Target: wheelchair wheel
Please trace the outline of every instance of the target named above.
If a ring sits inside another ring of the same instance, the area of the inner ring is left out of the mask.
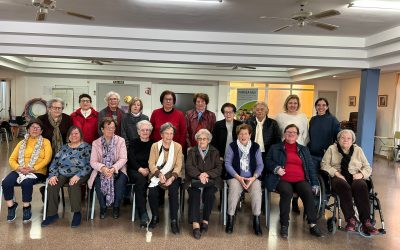
[[[336,218],[332,217],[328,219],[327,222],[327,228],[330,233],[335,234],[337,229],[337,227],[336,222],[337,222]]]
[[[314,196],[315,200],[315,204],[317,213],[317,219],[320,219],[323,215],[325,211],[326,203],[326,192],[325,183],[321,175],[318,175],[317,177],[318,179],[320,190],[319,194],[318,194]]]

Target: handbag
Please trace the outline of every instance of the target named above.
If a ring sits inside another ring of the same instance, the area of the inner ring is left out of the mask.
[[[196,188],[203,188],[215,186],[215,181],[211,179],[209,179],[207,183],[203,184],[199,179],[192,179],[191,182],[191,187]]]

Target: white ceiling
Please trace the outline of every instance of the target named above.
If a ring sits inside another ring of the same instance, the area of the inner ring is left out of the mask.
[[[299,10],[299,4],[297,0],[225,0],[221,3],[213,4],[179,2],[171,0],[57,0],[57,8],[95,16],[95,21],[88,21],[73,17],[57,12],[49,14],[46,22],[53,23],[141,28],[204,31],[215,31],[266,34],[290,22],[274,19],[260,19],[261,16],[289,17]],[[340,36],[365,37],[391,28],[400,25],[400,11],[382,11],[363,9],[347,8],[348,0],[309,0],[306,9],[316,13],[330,9],[337,9],[342,15],[321,20],[340,26],[339,30],[331,32],[312,27],[295,28],[284,30],[282,34],[318,35],[323,36],[329,35]],[[24,6],[30,4],[32,0],[0,0],[0,20],[29,22],[35,20],[36,9],[31,6]]]

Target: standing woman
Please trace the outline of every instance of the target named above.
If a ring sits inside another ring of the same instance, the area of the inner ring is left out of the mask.
[[[129,112],[124,117],[122,121],[121,128],[121,136],[125,139],[126,145],[129,151],[129,145],[132,144],[135,139],[139,138],[139,133],[138,135],[139,130],[137,128],[137,123],[143,120],[149,120],[148,116],[147,116],[142,113],[143,107],[143,103],[141,99],[137,97],[135,97],[130,101],[129,106]]]
[[[30,203],[32,199],[33,185],[46,179],[47,166],[52,157],[52,149],[49,140],[45,138],[41,135],[43,130],[43,123],[39,120],[31,120],[27,126],[27,133],[22,141],[19,142],[13,151],[9,159],[9,164],[12,171],[2,182],[2,186],[4,195],[8,209],[7,221],[11,223],[15,220],[16,216],[15,212],[19,204],[13,201],[14,195],[14,186],[18,184],[21,186],[22,190],[23,214],[23,222],[26,223],[30,221],[32,216]]]
[[[206,129],[210,132],[212,132],[216,121],[216,117],[214,113],[206,109],[209,102],[209,96],[204,93],[198,93],[193,96],[193,101],[195,108],[186,112],[186,121],[188,133],[187,142],[189,148],[197,145],[197,142],[195,138],[196,133],[201,129]]]
[[[59,193],[64,184],[68,183],[69,187],[68,189],[73,217],[71,227],[78,227],[81,223],[81,185],[87,181],[91,171],[90,162],[91,146],[83,141],[83,135],[81,129],[76,126],[72,126],[68,131],[67,135],[68,139],[68,143],[62,147],[60,151],[56,155],[50,166],[48,184],[48,217],[42,222],[41,226],[45,227],[55,222],[58,218]]]
[[[121,136],[121,124],[125,114],[123,110],[118,107],[121,99],[119,94],[113,91],[109,91],[106,95],[104,99],[108,106],[99,112],[98,120],[99,128],[98,132],[101,137],[102,133],[102,129],[100,127],[100,125],[105,117],[109,117],[113,119],[116,124],[116,128],[115,133],[116,135]]]
[[[161,140],[153,144],[151,148],[149,160],[150,177],[149,192],[149,200],[152,216],[150,227],[153,228],[158,224],[159,220],[158,214],[159,202],[159,194],[161,189],[165,189],[168,190],[169,196],[169,207],[171,223],[171,230],[173,234],[179,234],[178,217],[178,191],[182,172],[183,154],[181,145],[173,140],[176,129],[171,123],[165,123],[160,128]]]
[[[174,140],[175,142],[179,143],[184,150],[186,147],[186,143],[187,131],[185,118],[183,112],[173,107],[175,106],[176,100],[176,96],[174,92],[168,90],[164,90],[160,96],[160,102],[163,106],[161,108],[154,110],[151,116],[150,121],[152,123],[153,127],[152,139],[157,142],[161,140],[161,126],[166,123],[171,123],[175,127]]]
[[[206,129],[200,129],[195,135],[198,145],[193,147],[189,150],[186,165],[185,189],[188,189],[189,197],[189,223],[192,223],[193,227],[193,235],[195,239],[200,239],[202,233],[207,232],[210,215],[212,210],[215,197],[215,193],[222,185],[221,175],[222,167],[222,162],[219,157],[219,153],[217,149],[209,144],[212,138],[211,133]],[[204,203],[202,217],[200,213],[200,201]]]
[[[329,111],[329,104],[326,98],[320,98],[315,101],[316,116],[312,117],[310,121],[309,128],[309,134],[310,140],[308,144],[308,147],[313,158],[314,162],[318,169],[320,168],[320,164],[321,160],[329,146],[333,144],[336,140],[337,135],[340,130],[340,125],[338,120]]]
[[[67,134],[68,130],[73,124],[72,120],[69,115],[63,113],[63,111],[65,104],[63,100],[59,98],[53,98],[47,102],[47,106],[48,112],[45,114],[38,117],[38,119],[43,123],[43,129],[42,136],[50,141],[53,151],[53,157],[57,153],[66,142],[67,140]]]
[[[100,207],[100,218],[104,220],[107,210],[107,206],[113,205],[113,218],[115,219],[119,218],[120,205],[128,178],[126,170],[127,153],[125,141],[122,137],[115,135],[116,127],[116,122],[111,117],[105,117],[101,123],[100,126],[103,135],[93,142],[91,155],[90,164],[93,169],[92,173],[88,182],[89,187],[91,190],[94,184]]]
[[[262,198],[261,179],[261,175],[264,167],[260,147],[258,144],[250,140],[252,132],[251,125],[243,124],[238,126],[236,131],[238,139],[230,144],[225,157],[225,166],[227,173],[227,180],[229,188],[228,203],[228,218],[225,233],[232,233],[234,225],[234,217],[237,205],[243,191],[246,190],[250,193],[253,217],[253,228],[256,235],[262,235],[260,220]]]
[[[140,217],[140,225],[143,229],[147,226],[148,220],[148,216],[146,207],[147,199],[147,192],[149,171],[149,159],[151,147],[153,142],[150,138],[151,133],[153,128],[150,122],[146,120],[141,120],[136,125],[139,138],[134,139],[130,145],[128,152],[128,159],[127,170],[130,182],[135,184],[134,188],[136,203]]]
[[[92,99],[90,95],[86,94],[81,94],[79,97],[79,103],[80,107],[74,112],[70,115],[73,122],[73,125],[78,127],[81,129],[83,136],[83,141],[91,145],[93,141],[99,137],[98,132],[98,113],[92,106]]]

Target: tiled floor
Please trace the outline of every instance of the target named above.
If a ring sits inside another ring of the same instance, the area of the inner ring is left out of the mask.
[[[375,188],[382,203],[386,224],[387,234],[376,236],[372,238],[364,238],[357,234],[352,234],[339,231],[333,236],[327,233],[325,217],[318,222],[327,235],[323,238],[316,238],[309,235],[307,225],[303,221],[301,215],[292,215],[288,240],[279,239],[278,228],[278,195],[273,195],[271,218],[271,228],[269,232],[263,225],[263,237],[258,237],[253,234],[250,202],[246,203],[242,211],[238,212],[233,235],[226,235],[220,219],[220,215],[216,208],[213,212],[208,233],[202,236],[201,240],[195,240],[191,235],[191,227],[186,221],[187,212],[181,227],[181,234],[177,236],[171,234],[169,230],[167,202],[161,216],[161,222],[157,228],[153,230],[151,242],[146,243],[146,231],[139,228],[138,222],[131,223],[131,206],[122,207],[121,216],[117,221],[108,216],[105,220],[100,220],[97,213],[94,220],[88,222],[84,221],[79,228],[73,229],[69,227],[71,216],[67,197],[67,211],[63,213],[61,207],[59,212],[61,219],[54,224],[46,228],[40,228],[42,203],[41,203],[38,187],[35,188],[33,205],[33,220],[31,224],[22,225],[22,209],[17,209],[17,220],[13,224],[6,223],[6,208],[3,202],[0,218],[0,249],[139,249],[293,249],[400,249],[400,178],[399,165],[388,164],[385,159],[377,158],[374,162],[373,171]],[[3,142],[0,146],[0,176],[3,177],[10,171],[8,167],[8,157],[11,152],[7,150],[7,146]],[[21,198],[20,191],[16,191],[16,198],[18,202]],[[11,143],[11,151],[16,143]]]

